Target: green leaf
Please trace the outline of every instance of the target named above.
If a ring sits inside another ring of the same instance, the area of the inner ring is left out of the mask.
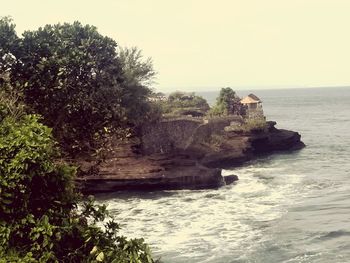
[[[98,250],[98,247],[96,246],[94,246],[92,250],[90,252],[91,255],[95,254]]]
[[[97,255],[96,259],[98,262],[102,262],[104,259],[104,254],[105,253],[101,252]]]

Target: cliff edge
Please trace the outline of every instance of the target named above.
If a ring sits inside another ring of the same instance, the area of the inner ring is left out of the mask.
[[[148,190],[217,188],[238,180],[237,176],[222,177],[220,169],[234,167],[254,158],[259,154],[300,149],[305,146],[299,133],[275,128],[276,122],[266,122],[263,128],[255,129],[246,129],[243,119],[239,116],[218,117],[210,119],[197,118],[184,116],[170,119],[164,119],[156,123],[145,125],[138,136],[131,138],[126,142],[115,142],[114,149],[105,161],[99,165],[95,173],[77,179],[79,187],[86,193],[107,192],[125,190]],[[94,164],[94,160],[82,159],[79,162],[82,170],[88,171]]]

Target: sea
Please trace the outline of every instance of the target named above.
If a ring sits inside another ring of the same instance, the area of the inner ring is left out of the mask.
[[[329,87],[325,88],[257,90],[253,91],[237,91],[242,96],[252,92],[262,100],[266,118],[278,122],[276,127],[297,131],[302,135],[302,141],[307,145],[304,149],[292,152],[280,152],[266,156],[262,156],[239,167],[223,171],[223,175],[237,174],[240,178],[237,183],[214,190],[190,190],[143,192],[120,192],[96,196],[99,203],[107,204],[110,211],[122,227],[121,234],[131,238],[143,237],[150,247],[155,258],[159,258],[163,263],[193,263],[200,262],[213,263],[248,262],[267,263],[282,262],[286,263],[309,262],[325,263],[350,262],[350,87]],[[218,92],[201,93],[210,103],[214,102]]]

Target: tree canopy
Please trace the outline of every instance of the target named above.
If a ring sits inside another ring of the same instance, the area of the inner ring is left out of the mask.
[[[126,48],[128,47],[119,47],[118,51],[118,59],[120,60],[124,74],[124,77],[128,83],[132,83],[136,84],[140,86],[148,86],[153,84],[156,73],[153,67],[153,63],[150,57],[144,59],[141,49],[140,51],[137,47]]]
[[[43,116],[43,122],[53,129],[53,134],[67,152],[72,153],[96,148],[99,140],[107,131],[117,133],[151,118],[152,108],[147,99],[152,90],[143,83],[155,73],[150,73],[151,67],[149,59],[143,64],[139,62],[140,52],[133,49],[131,53],[126,49],[122,49],[121,53],[118,57],[117,44],[113,39],[101,35],[94,26],[84,25],[78,22],[52,25],[47,25],[36,30],[24,32],[23,37],[18,39],[14,30],[14,26],[9,19],[2,19],[0,25],[0,35],[10,35],[0,40],[8,44],[1,52],[12,55],[14,61],[10,64],[1,57],[0,65],[10,65],[9,75],[12,85],[20,88],[23,94],[23,99],[33,113],[37,113]]]
[[[63,161],[58,145],[70,154],[96,147],[98,141],[109,131],[124,134],[130,128],[150,117],[152,107],[147,99],[150,89],[146,86],[128,82],[117,55],[115,41],[98,33],[95,27],[78,23],[48,25],[33,31],[26,31],[21,38],[16,35],[15,26],[10,18],[2,18],[0,22],[0,262],[110,262],[153,263],[148,246],[140,239],[129,240],[119,234],[119,225],[109,218],[105,206],[96,206],[91,198],[83,199],[75,188],[76,167],[68,165]],[[145,114],[136,116],[141,110]]]
[[[4,75],[11,67],[15,61],[15,57],[14,54],[17,54],[20,48],[19,39],[16,33],[15,29],[15,25],[9,17],[5,17],[1,19],[0,20],[0,77],[5,77]]]
[[[128,239],[118,234],[119,226],[109,217],[105,206],[96,206],[91,198],[82,198],[75,188],[76,167],[66,164],[60,153],[60,147],[70,156],[85,150],[95,149],[103,136],[111,132],[123,135],[131,128],[151,116],[152,108],[147,98],[151,91],[146,85],[128,80],[117,54],[117,45],[115,41],[98,33],[95,27],[78,23],[48,25],[33,31],[26,31],[21,38],[17,36],[14,23],[8,18],[1,18],[0,23],[0,262],[110,262],[153,263],[148,246],[140,239]],[[136,115],[142,110],[142,114]]]
[[[206,100],[202,97],[197,95],[193,92],[189,93],[178,91],[169,94],[167,102],[161,102],[164,114],[165,113],[176,115],[185,115],[200,116],[204,116],[209,109],[209,105]]]
[[[216,104],[214,106],[211,110],[210,114],[215,115],[228,115],[232,114],[243,115],[244,113],[244,106],[240,103],[240,99],[237,95],[235,91],[231,90],[233,89],[229,87],[225,88],[222,88],[219,95],[216,100]]]

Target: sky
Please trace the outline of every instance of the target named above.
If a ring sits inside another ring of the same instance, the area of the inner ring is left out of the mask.
[[[143,51],[144,57],[152,57],[155,69],[158,73],[155,86],[159,91],[186,90],[197,91],[212,90],[228,86],[238,89],[244,89],[337,86],[350,86],[350,0],[171,0],[102,0],[98,1],[84,0],[30,0],[0,0],[0,16],[11,16],[16,24],[19,35],[25,30],[34,30],[46,24],[78,21],[96,26],[101,34],[111,37],[121,46],[136,46]]]

